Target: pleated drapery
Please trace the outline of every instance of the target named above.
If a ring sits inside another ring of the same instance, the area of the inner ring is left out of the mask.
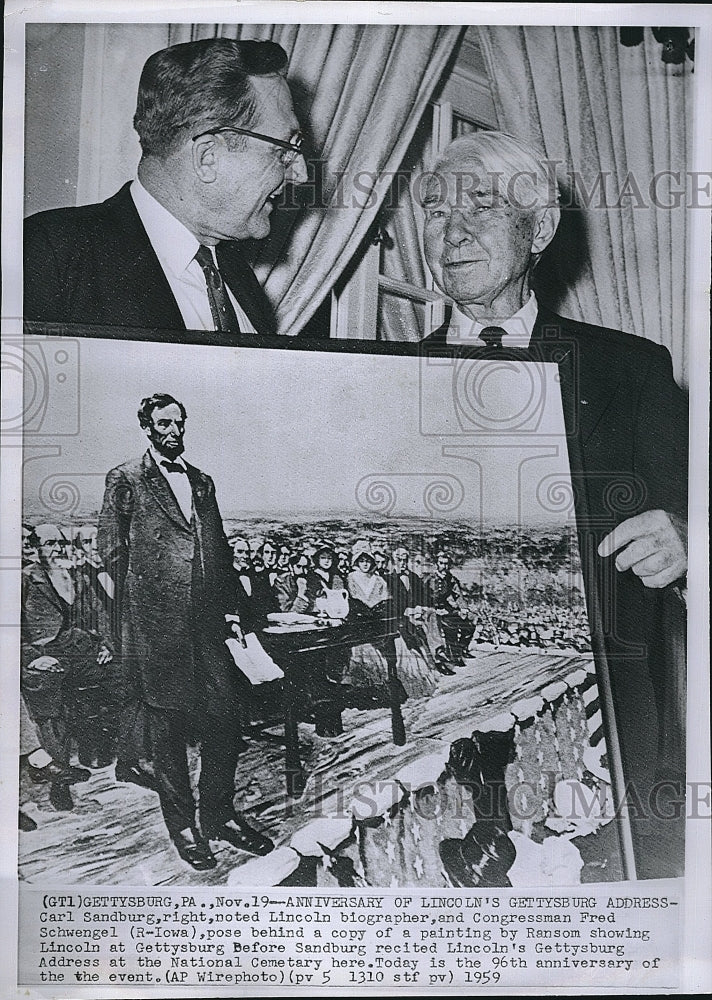
[[[412,181],[430,167],[433,154],[432,129],[432,114],[425,113],[401,167],[401,174],[392,187],[379,220],[386,234],[380,253],[380,272],[383,276],[421,288],[430,287],[429,274],[423,252],[423,212],[413,195]],[[406,296],[381,295],[378,317],[378,338],[385,341],[417,341],[430,331],[423,326],[421,307]]]
[[[211,36],[274,40],[283,46],[289,57],[288,77],[307,139],[311,182],[295,194],[295,210],[283,209],[273,217],[273,232],[264,252],[256,256],[256,271],[278,313],[279,333],[297,334],[323,301],[354,256],[373,223],[434,90],[463,30],[460,26],[300,25],[172,25],[170,43]]]
[[[687,222],[686,199],[675,194],[684,187],[689,152],[691,108],[690,62],[677,66],[662,63],[660,46],[646,30],[644,44],[634,48],[623,48],[613,27],[491,26],[478,28],[488,68],[500,127],[540,146],[550,159],[560,161],[559,174],[563,179],[565,209],[557,238],[537,269],[537,278],[548,305],[573,318],[630,332],[665,345],[670,350],[677,379],[686,383],[688,343],[686,284]]]

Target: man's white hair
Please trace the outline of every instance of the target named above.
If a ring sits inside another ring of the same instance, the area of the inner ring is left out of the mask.
[[[498,195],[510,204],[523,210],[534,210],[552,208],[558,212],[559,193],[554,161],[549,160],[543,152],[529,145],[519,138],[503,132],[482,130],[456,138],[433,160],[432,173],[439,174],[456,153],[459,160],[472,161],[472,178],[463,179],[463,193],[480,191],[484,194]]]
[[[67,538],[63,531],[56,525],[49,523],[45,523],[35,526],[35,534],[41,545],[51,541],[66,542]]]

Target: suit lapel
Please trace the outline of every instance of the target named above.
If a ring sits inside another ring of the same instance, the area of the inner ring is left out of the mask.
[[[597,350],[593,339],[588,340],[577,325],[540,306],[532,335],[529,351],[535,361],[558,364],[565,422],[568,435],[577,434],[582,445],[588,441],[617,394],[624,386],[624,373],[611,370],[603,353]],[[447,347],[448,320],[421,342],[426,349]],[[467,356],[474,356],[472,347],[467,347]],[[453,345],[449,350],[457,353],[459,348]]]
[[[169,518],[179,527],[185,531],[190,531],[190,526],[165,478],[158,468],[151,454],[148,450],[144,456],[142,466],[143,476],[153,496]]]
[[[58,592],[51,580],[47,570],[43,565],[33,569],[32,578],[36,586],[43,594],[47,601],[57,609],[64,618],[70,605]]]
[[[275,332],[275,321],[267,299],[253,271],[244,258],[242,251],[235,241],[223,241],[217,245],[216,254],[219,268],[224,280],[232,293],[250,320],[258,334],[270,334]]]
[[[452,306],[448,304],[445,309],[445,316],[443,324],[434,330],[423,339],[422,343],[441,346],[447,344],[447,334],[449,329],[452,312]]]
[[[619,390],[623,379],[623,373],[611,370],[602,352],[596,350],[596,344],[583,338],[576,324],[557,316],[544,308],[540,308],[532,335],[531,352],[539,360],[558,363],[565,418],[568,432],[577,433],[583,446],[588,441]]]
[[[193,495],[194,506],[198,514],[202,514],[205,498],[207,493],[207,489],[204,476],[196,467],[186,463],[187,472]]]
[[[105,203],[106,211],[121,238],[123,253],[113,257],[111,262],[116,272],[117,299],[124,288],[130,289],[132,297],[137,303],[141,317],[141,325],[148,327],[185,329],[185,323],[168,281],[147,235],[130,193],[130,182]],[[262,289],[236,242],[225,241],[216,246],[218,265],[226,283],[259,334],[272,334],[275,327],[274,316]]]
[[[116,229],[121,235],[123,253],[111,262],[116,269],[117,300],[120,301],[122,289],[129,289],[140,311],[142,326],[185,330],[185,323],[168,281],[147,235],[130,193],[130,184],[126,183],[119,192],[105,203],[107,211]]]

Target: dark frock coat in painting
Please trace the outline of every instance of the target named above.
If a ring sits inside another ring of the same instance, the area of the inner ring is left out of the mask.
[[[117,586],[121,620],[122,720],[119,733],[119,759],[132,764],[142,756],[152,757],[156,785],[167,830],[178,844],[186,827],[196,828],[196,811],[186,755],[186,745],[200,741],[201,761],[199,782],[200,822],[205,832],[232,818],[236,768],[238,759],[242,681],[224,640],[229,634],[224,614],[239,611],[231,551],[224,532],[211,478],[186,462],[192,494],[191,522],[186,519],[171,489],[149,451],[142,457],[109,471],[98,531],[98,549]]]
[[[401,574],[393,570],[384,576],[386,582],[390,599],[389,613],[395,616],[401,616],[407,608],[424,607],[433,606],[433,598],[425,581],[412,570],[407,570]],[[403,581],[404,576],[408,581],[408,588]]]
[[[98,546],[105,564],[115,581],[121,606],[121,661],[125,691],[154,709],[184,711],[200,708],[212,715],[234,714],[239,691],[235,667],[224,643],[227,634],[224,614],[235,612],[237,595],[230,547],[225,536],[212,478],[186,462],[193,495],[193,523],[189,523],[149,451],[139,460],[128,462],[108,472],[104,501],[99,521]]]

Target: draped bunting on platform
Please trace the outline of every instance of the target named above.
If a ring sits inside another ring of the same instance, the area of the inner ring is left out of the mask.
[[[257,258],[257,272],[278,312],[280,334],[295,334],[309,320],[353,257],[372,224],[432,94],[463,29],[455,26],[295,25],[173,25],[170,32],[170,43],[211,36],[270,39],[282,45],[289,55],[289,77],[299,118],[303,122],[311,157],[322,160],[317,187],[319,207],[309,206],[310,189],[300,192],[297,199],[305,206],[298,212],[280,211],[266,252]]]
[[[604,171],[609,204],[624,192],[621,208],[600,208],[597,195],[589,209],[564,211],[557,242],[542,261],[540,280],[542,295],[552,307],[570,317],[631,332],[665,345],[672,354],[677,379],[686,381],[688,344],[686,287],[687,221],[684,203],[674,208],[657,207],[651,201],[649,187],[654,176],[668,170],[686,172],[690,139],[687,119],[692,117],[690,63],[679,66],[662,63],[660,46],[646,30],[644,45],[627,49],[619,43],[617,29],[605,27],[528,27],[492,26],[479,28],[483,52],[487,61],[500,128],[540,144],[549,158],[563,161],[563,172],[579,171],[589,191],[599,174]],[[659,181],[659,200],[674,202],[667,184]]]

